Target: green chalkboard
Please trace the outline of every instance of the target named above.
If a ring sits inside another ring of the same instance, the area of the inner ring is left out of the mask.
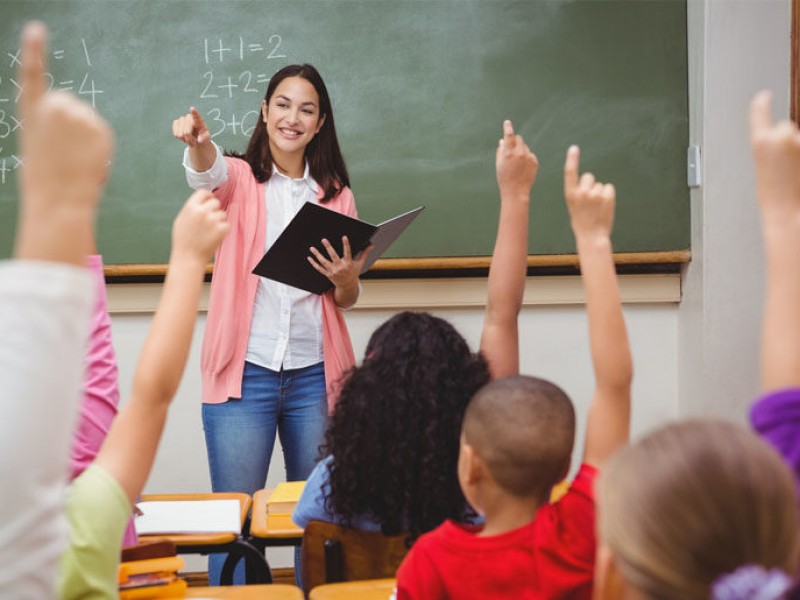
[[[194,105],[205,114],[218,143],[229,149],[244,150],[270,75],[285,64],[310,61],[322,73],[331,94],[338,131],[361,217],[374,223],[422,204],[428,209],[387,254],[391,257],[481,256],[491,254],[498,218],[493,156],[504,118],[510,118],[541,160],[531,219],[531,254],[567,254],[575,251],[561,192],[563,156],[570,143],[582,145],[585,168],[618,185],[618,214],[614,238],[616,252],[650,252],[686,249],[689,244],[689,211],[685,164],[688,139],[686,3],[678,0],[304,0],[268,1],[146,0],[130,1],[70,0],[46,2],[0,2],[0,255],[10,254],[16,211],[16,169],[19,163],[14,137],[17,88],[14,68],[21,25],[30,18],[42,19],[51,27],[50,71],[54,88],[68,88],[93,104],[115,126],[117,148],[99,222],[99,246],[109,264],[167,262],[171,221],[188,192],[181,166],[183,145],[171,138],[171,121]]]

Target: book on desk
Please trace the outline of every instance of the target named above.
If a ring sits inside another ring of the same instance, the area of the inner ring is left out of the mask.
[[[134,525],[138,535],[170,534],[219,533],[241,533],[241,510],[239,500],[218,500],[143,501],[136,504],[141,513],[134,518]]]
[[[280,530],[298,527],[291,519],[294,510],[303,492],[306,482],[304,481],[296,481],[292,482],[283,482],[278,484],[272,492],[267,500],[267,528],[270,530]]]

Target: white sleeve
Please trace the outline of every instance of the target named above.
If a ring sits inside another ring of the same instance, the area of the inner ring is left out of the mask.
[[[53,598],[58,562],[67,542],[64,502],[72,435],[80,396],[84,358],[94,294],[92,277],[88,269],[57,263],[18,260],[0,262],[0,412],[0,479],[4,491],[0,494],[0,590],[10,598]]]
[[[194,170],[190,160],[188,147],[184,150],[183,165],[185,170],[187,183],[193,189],[205,189],[211,191],[221,186],[228,179],[228,172],[227,165],[220,147],[214,143],[217,154],[214,164],[206,171],[200,172]]]

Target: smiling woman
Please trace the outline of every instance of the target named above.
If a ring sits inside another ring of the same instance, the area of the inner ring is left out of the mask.
[[[334,397],[330,385],[355,363],[352,347],[340,309],[354,305],[359,293],[358,277],[366,254],[354,259],[347,250],[339,257],[325,241],[328,257],[317,252],[308,260],[334,284],[333,289],[320,296],[251,274],[252,268],[306,202],[325,204],[328,208],[355,217],[356,213],[347,170],[339,148],[330,99],[322,78],[313,66],[305,64],[284,66],[270,80],[245,153],[224,152],[214,143],[204,118],[195,108],[172,123],[173,135],[186,144],[184,165],[189,186],[211,189],[218,197],[231,225],[231,235],[217,254],[201,359],[203,390],[203,420],[213,491],[253,493],[265,485],[276,434],[280,435],[288,481],[305,480],[314,466]],[[215,555],[210,559],[209,580],[217,584],[224,555]]]

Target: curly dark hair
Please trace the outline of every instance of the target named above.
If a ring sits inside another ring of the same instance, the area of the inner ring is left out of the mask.
[[[329,486],[324,489],[326,506],[347,524],[357,517],[366,516],[378,521],[387,536],[408,531],[410,545],[420,535],[438,526],[447,518],[464,521],[474,516],[459,487],[457,473],[460,431],[463,414],[472,395],[489,380],[488,368],[483,356],[471,352],[466,341],[449,322],[426,313],[403,312],[388,320],[375,331],[369,341],[364,362],[347,375],[326,437],[325,452],[332,455]]]

